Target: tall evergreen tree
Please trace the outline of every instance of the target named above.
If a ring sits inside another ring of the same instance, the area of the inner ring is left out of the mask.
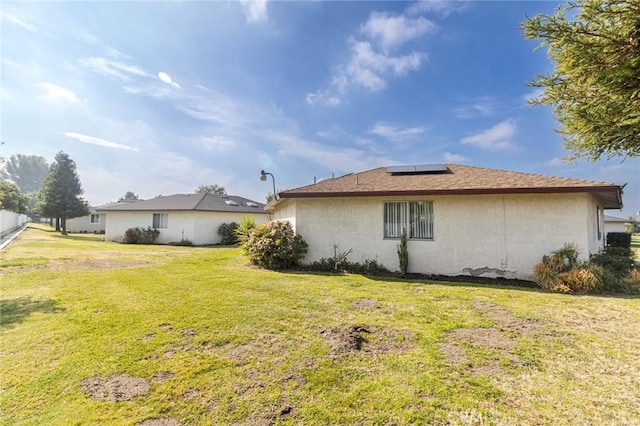
[[[89,210],[86,202],[80,197],[83,192],[79,177],[76,171],[76,164],[68,155],[61,151],[55,156],[55,161],[50,168],[49,172],[45,178],[40,191],[39,202],[37,206],[38,213],[45,217],[60,218],[61,233],[66,236],[66,220],[70,218],[79,217],[89,214]]]

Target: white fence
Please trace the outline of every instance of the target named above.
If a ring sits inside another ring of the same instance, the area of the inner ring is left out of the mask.
[[[21,226],[26,223],[28,219],[26,215],[4,210],[0,210],[0,235],[4,234]]]

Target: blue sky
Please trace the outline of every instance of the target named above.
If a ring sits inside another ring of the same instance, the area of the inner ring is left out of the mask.
[[[75,159],[87,199],[93,206],[112,201],[131,190],[143,198],[194,191],[199,184],[223,184],[229,193],[263,201],[272,184],[258,180],[261,168],[274,174],[278,191],[308,184],[320,178],[395,164],[453,163],[625,184],[625,210],[609,213],[626,216],[640,210],[640,159],[563,164],[562,138],[553,130],[559,127],[550,108],[529,106],[526,101],[536,93],[527,83],[538,73],[553,70],[544,50],[533,51],[538,43],[524,40],[518,27],[526,16],[553,12],[558,2],[374,2],[268,1],[238,2],[176,1],[172,2],[3,2],[1,13],[1,132],[4,157],[19,153],[41,155],[51,160],[60,149]]]

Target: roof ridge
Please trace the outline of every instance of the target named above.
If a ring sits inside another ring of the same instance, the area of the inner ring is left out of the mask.
[[[196,204],[193,209],[195,210],[199,210],[198,209],[208,194],[209,193],[202,193],[200,199]]]

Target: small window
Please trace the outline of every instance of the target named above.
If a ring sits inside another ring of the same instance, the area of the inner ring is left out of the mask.
[[[168,227],[168,214],[160,214],[154,213],[153,216],[153,220],[152,227],[155,229],[163,229]]]
[[[91,224],[99,224],[100,222],[100,214],[91,214],[90,221]]]
[[[601,219],[602,221],[601,215],[601,211],[600,207],[596,207],[596,214],[597,230],[597,234],[598,240],[601,240],[602,238],[601,225]]]
[[[425,239],[429,240],[433,239],[433,202],[418,201],[416,202],[388,202],[384,204],[384,238],[400,238],[404,229],[407,229],[408,238],[413,239]]]

